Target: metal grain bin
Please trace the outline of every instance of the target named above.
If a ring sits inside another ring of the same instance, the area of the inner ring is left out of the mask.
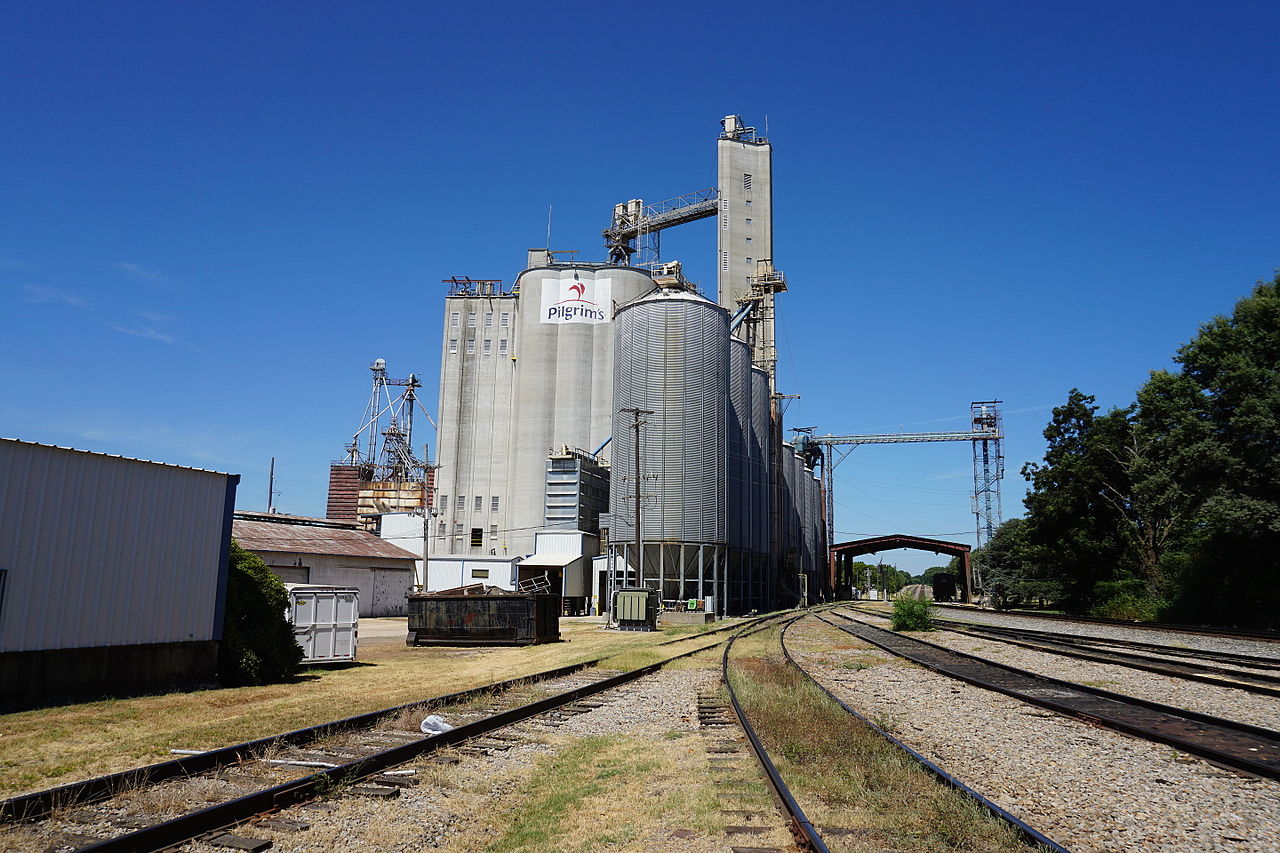
[[[620,411],[631,407],[650,411],[641,435],[644,491],[652,497],[654,508],[643,521],[645,540],[678,543],[726,543],[727,417],[729,342],[727,315],[723,308],[697,294],[681,290],[661,290],[617,309],[617,359],[614,365],[614,406],[611,495],[613,543],[634,542],[636,537],[631,513],[627,512],[629,490],[634,488],[635,435],[630,414]]]
[[[559,640],[560,595],[547,594],[476,595],[454,594],[410,594],[408,598],[408,625],[407,644],[412,646],[435,645],[528,645]]]
[[[642,588],[640,589],[622,589],[614,592],[613,609],[614,617],[620,630],[640,631],[655,631],[659,606],[659,594],[657,590]]]

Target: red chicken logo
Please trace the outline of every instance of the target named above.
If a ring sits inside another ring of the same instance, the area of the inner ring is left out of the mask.
[[[585,290],[584,285],[580,282],[576,282],[568,288],[572,292],[576,292],[578,300],[582,300]]]

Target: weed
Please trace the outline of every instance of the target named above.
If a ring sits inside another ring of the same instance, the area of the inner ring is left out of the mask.
[[[903,596],[893,599],[892,628],[896,631],[926,631],[933,630],[931,607],[930,601]]]

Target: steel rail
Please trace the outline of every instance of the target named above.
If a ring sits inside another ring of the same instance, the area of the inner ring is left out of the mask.
[[[253,758],[272,746],[306,744],[340,733],[374,726],[386,719],[413,708],[430,708],[465,701],[487,693],[505,691],[523,684],[559,678],[598,665],[610,656],[603,656],[586,661],[378,710],[179,758],[66,784],[53,788],[21,795],[0,801],[0,824],[46,817],[55,808],[86,804],[103,800],[119,792],[162,781],[205,773]],[[663,645],[695,639],[713,632],[706,632],[656,644]]]
[[[577,688],[459,726],[442,734],[426,737],[268,788],[90,845],[78,848],[76,853],[148,853],[172,847],[238,825],[261,813],[274,811],[314,799],[331,791],[337,786],[353,783],[442,748],[466,741],[600,692],[617,687],[658,671],[674,661],[715,648],[725,641],[716,642],[604,680]]]
[[[1039,651],[1136,669],[1178,678],[1242,690],[1263,695],[1280,696],[1280,675],[1242,671],[1225,667],[1164,658],[1098,647],[1112,645],[1121,648],[1136,648],[1176,656],[1218,660],[1218,657],[1199,655],[1196,650],[1183,650],[1172,647],[1037,631],[947,619],[934,619],[934,624],[952,632],[998,641]],[[1280,668],[1280,659],[1226,656],[1225,660],[1242,665],[1273,669]],[[857,607],[847,607],[852,611],[882,618],[882,613]]]
[[[1090,624],[1111,625],[1145,630],[1195,634],[1210,636],[1256,640],[1280,643],[1280,632],[1272,631],[1253,631],[1169,623],[1149,622],[1081,616],[1072,616],[1016,611],[1000,611],[1000,615]],[[935,604],[936,607],[962,611],[992,613],[997,612],[981,608],[969,607],[946,604]]]
[[[742,629],[769,619],[777,618],[777,614],[767,614],[755,618],[711,630],[680,637],[655,644],[655,646],[665,646],[691,639],[709,636],[727,631]]]
[[[840,625],[819,616],[822,621],[898,656],[910,660],[935,672],[1070,716],[1085,719],[1134,736],[1161,743],[1264,778],[1280,779],[1280,732],[1041,675],[875,627],[843,616],[851,625]]]
[[[731,636],[722,655],[722,675],[735,715],[748,738],[755,756],[764,772],[777,801],[782,804],[797,840],[798,845],[815,853],[830,853],[817,830],[808,819],[781,776],[749,721],[739,702],[729,677],[729,656],[734,642],[745,634]],[[800,614],[789,618],[787,625],[804,615]]]
[[[1280,657],[1259,656],[1142,642],[1133,640],[1115,639],[1090,635],[1070,634],[1004,626],[991,625],[944,618],[934,620],[939,623],[964,625],[988,633],[1005,633],[1085,646],[1111,646],[1173,656],[1198,659],[1256,669],[1280,670]]]
[[[794,622],[783,628],[780,638],[780,642],[784,658],[845,711],[883,738],[905,752],[941,783],[958,791],[974,800],[984,809],[998,819],[1012,826],[1026,842],[1040,845],[1056,853],[1070,853],[1069,849],[1057,843],[946,771],[844,702],[794,659],[786,645],[786,633]]]
[[[1060,640],[1033,636],[1025,637],[1007,630],[989,630],[961,623],[938,620],[953,632],[975,637],[994,640],[1029,649],[1085,660],[1121,666],[1154,673],[1263,695],[1280,696],[1280,676],[1248,672],[1186,661],[1175,661],[1141,654],[1081,646],[1068,640]]]
[[[100,801],[120,791],[174,778],[187,777],[215,770],[255,757],[269,747],[283,744],[300,745],[354,729],[369,728],[403,711],[415,708],[429,708],[468,700],[490,692],[502,692],[524,683],[542,681],[565,676],[598,664],[604,657],[400,705],[167,761],[89,779],[0,801],[0,823],[36,819],[46,816],[56,807],[64,807]]]

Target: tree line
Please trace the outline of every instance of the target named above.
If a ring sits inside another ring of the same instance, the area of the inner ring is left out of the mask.
[[[1212,318],[1173,357],[1177,369],[1153,371],[1130,405],[1102,412],[1091,395],[1072,388],[1043,431],[1047,446],[1043,461],[1025,465],[1021,473],[1029,483],[1024,517],[1007,520],[973,557],[988,591],[999,606],[1053,603],[1069,612],[1111,617],[1265,628],[1280,628],[1280,273],[1271,282],[1261,282],[1226,316]]]

